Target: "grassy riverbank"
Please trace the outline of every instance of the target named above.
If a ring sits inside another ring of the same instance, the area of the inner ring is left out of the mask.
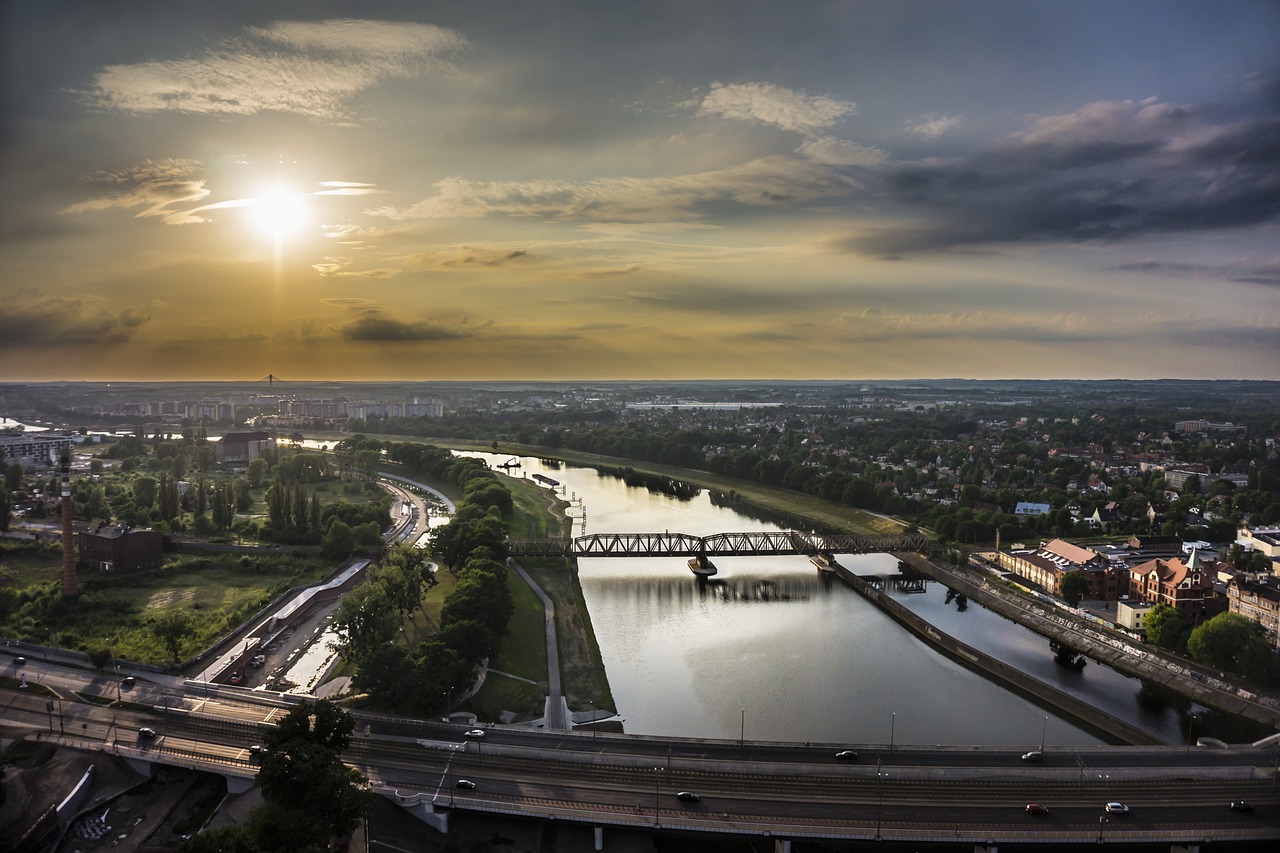
[[[836,533],[890,535],[901,533],[906,526],[905,522],[832,502],[800,492],[733,478],[705,471],[563,449],[501,442],[496,452],[500,454],[552,459],[585,467],[627,467],[639,472],[659,475],[698,485],[733,498],[746,514],[755,511],[774,515],[784,524]],[[494,453],[493,443],[452,438],[399,435],[376,435],[379,440],[428,444],[451,450]],[[313,435],[316,440],[341,440],[346,435],[338,433]]]

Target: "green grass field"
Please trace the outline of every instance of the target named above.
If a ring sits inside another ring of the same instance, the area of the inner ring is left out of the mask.
[[[0,574],[12,595],[12,605],[6,608],[0,628],[6,636],[73,649],[110,651],[115,657],[162,666],[172,663],[172,656],[147,625],[163,612],[182,612],[190,621],[191,633],[180,642],[179,657],[187,658],[208,647],[290,587],[319,581],[333,570],[334,565],[321,559],[280,555],[245,557],[236,554],[186,553],[169,554],[162,569],[108,577],[83,569],[78,573],[81,595],[75,602],[61,598],[61,555],[57,548],[14,548],[7,544],[0,552]]]

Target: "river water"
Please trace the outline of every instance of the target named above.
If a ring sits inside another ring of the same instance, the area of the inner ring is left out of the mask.
[[[1096,736],[938,654],[837,579],[818,573],[805,556],[717,558],[718,575],[700,583],[680,558],[580,558],[580,580],[619,716],[629,733],[711,738],[849,743],[974,744],[1035,748],[1102,743]],[[1047,640],[975,604],[950,600],[945,586],[931,581],[925,594],[895,594],[899,600],[947,632],[1174,744],[1185,742],[1190,724],[1196,736],[1213,735],[1237,742],[1270,733],[1143,686],[1141,682],[1091,661],[1079,672],[1056,665]],[[712,503],[706,492],[686,501],[631,486],[595,471],[522,457],[513,477],[541,473],[560,482],[557,492],[573,503],[574,533],[674,532],[697,535],[785,528]],[[840,562],[860,574],[894,574],[897,561],[889,555],[837,555]],[[467,452],[497,465],[511,456]]]

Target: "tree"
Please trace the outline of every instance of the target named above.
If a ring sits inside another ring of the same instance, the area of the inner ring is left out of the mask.
[[[1078,606],[1080,602],[1091,590],[1089,583],[1081,572],[1069,572],[1064,575],[1060,583],[1060,594],[1064,601],[1072,607]]]
[[[22,465],[17,462],[13,462],[4,469],[4,477],[5,485],[10,492],[15,492],[20,489],[24,476],[24,471]]]
[[[242,826],[221,826],[203,830],[197,834],[179,843],[177,850],[181,853],[259,853],[262,849],[257,843],[251,830]]]
[[[347,837],[370,811],[373,796],[364,777],[341,761],[340,754],[349,744],[355,723],[350,714],[330,702],[303,702],[289,712],[263,739],[267,749],[262,758],[258,779],[264,798],[262,810],[254,814],[253,827],[258,844],[265,850],[303,850],[324,848],[331,837]]]
[[[1265,660],[1265,655],[1270,654],[1270,648],[1261,624],[1239,614],[1227,612],[1219,614],[1195,628],[1186,642],[1188,651],[1193,660],[1218,668],[1251,675],[1259,660]]]
[[[149,508],[156,502],[158,494],[158,483],[156,479],[145,475],[134,480],[130,487],[132,492],[135,505],[139,508]]]
[[[346,560],[351,554],[355,546],[355,538],[353,528],[341,520],[335,518],[322,538],[321,543],[321,554],[327,559],[338,561]]]
[[[12,498],[6,487],[0,483],[0,532],[9,530],[12,508]]]
[[[363,661],[379,646],[388,644],[395,636],[397,626],[395,610],[388,601],[386,593],[382,586],[375,581],[367,581],[344,596],[333,618],[332,626],[339,638],[339,649],[361,667]]]
[[[194,629],[187,614],[181,610],[173,609],[165,612],[154,618],[150,624],[151,630],[165,645],[170,652],[176,664],[180,659],[180,651],[183,640],[194,633]]]
[[[1185,650],[1186,638],[1185,623],[1182,611],[1165,604],[1156,604],[1143,620],[1147,640],[1157,646],[1180,653]]]

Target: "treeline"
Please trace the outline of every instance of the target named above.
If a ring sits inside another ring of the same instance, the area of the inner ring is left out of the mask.
[[[72,476],[71,489],[73,519],[150,528],[163,534],[188,532],[207,537],[231,536],[300,545],[320,545],[324,554],[337,561],[349,557],[355,549],[377,550],[382,541],[382,533],[390,524],[391,499],[368,476],[367,457],[336,470],[326,455],[292,448],[267,448],[240,473],[215,463],[214,450],[202,431],[186,430],[181,439],[144,436],[141,432],[121,437],[90,463],[90,476]],[[21,497],[19,505],[30,517],[56,516],[61,486],[57,476],[31,481],[17,462],[6,466],[6,491]],[[265,518],[252,517],[256,501],[265,503]],[[105,459],[119,460],[118,471],[108,470]],[[351,459],[348,455],[337,454],[339,461]]]
[[[345,597],[333,622],[341,638],[343,654],[359,668],[353,682],[377,704],[420,716],[448,707],[473,681],[475,668],[498,651],[514,609],[507,583],[506,521],[513,507],[512,496],[482,460],[454,457],[449,452],[422,444],[388,444],[382,447],[388,457],[426,479],[448,482],[461,488],[463,495],[450,522],[432,533],[432,556],[457,579],[443,606],[436,635],[411,650],[393,642],[408,613],[421,604],[421,591],[436,581],[425,569],[422,552],[406,545],[390,550],[362,585]]]

